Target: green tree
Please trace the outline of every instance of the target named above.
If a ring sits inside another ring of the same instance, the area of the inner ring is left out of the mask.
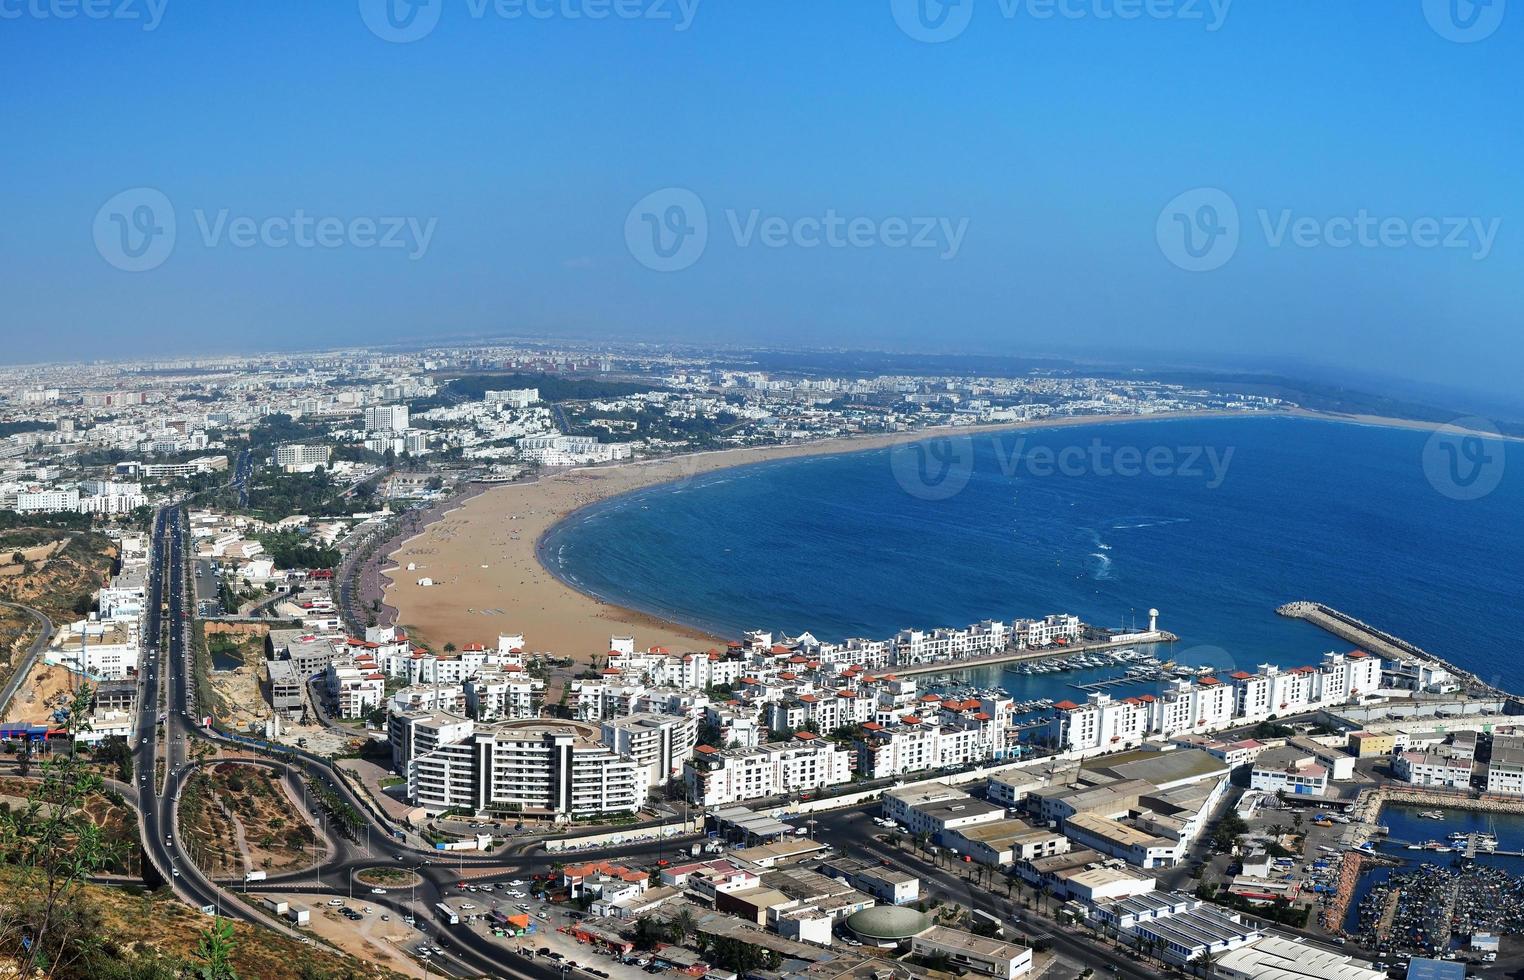
[[[94,694],[90,684],[82,684],[69,705],[67,728],[71,748],[50,756],[41,767],[41,779],[21,809],[0,811],[0,852],[14,871],[5,912],[0,919],[0,947],[16,950],[16,974],[29,977],[40,971],[58,975],[92,949],[99,923],[83,901],[83,884],[117,860],[120,849],[108,843],[84,807],[91,796],[102,790],[102,781],[75,748],[79,736],[89,728],[85,720]]]
[[[197,980],[239,980],[231,962],[231,958],[235,943],[233,928],[231,920],[218,917],[199,938],[195,953],[197,962],[190,974]]]
[[[697,920],[691,909],[682,908],[671,919],[670,924],[675,943],[685,943],[696,934]]]

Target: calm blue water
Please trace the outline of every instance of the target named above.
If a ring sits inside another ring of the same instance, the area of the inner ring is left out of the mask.
[[[608,501],[578,514],[546,537],[541,555],[570,582],[608,600],[731,635],[752,627],[827,637],[890,636],[899,628],[949,626],[1065,611],[1102,625],[1142,624],[1151,605],[1162,610],[1160,625],[1183,638],[1168,655],[1225,670],[1311,662],[1323,651],[1347,646],[1313,627],[1274,615],[1276,605],[1299,598],[1322,600],[1524,692],[1524,667],[1517,658],[1524,622],[1517,592],[1524,558],[1524,459],[1514,445],[1500,485],[1481,500],[1457,501],[1437,491],[1424,472],[1425,432],[1284,418],[1133,422],[1004,434],[973,434],[972,475],[962,492],[940,501],[906,493],[889,450],[751,465]],[[1105,448],[1167,451],[1182,470],[1198,446],[1229,462],[1219,482],[1203,456],[1191,472],[1124,476],[1087,467],[1065,476],[1033,472],[1042,452],[1090,448],[1095,439]],[[1017,697],[1061,696],[1074,675],[1030,679],[992,668],[974,682],[1007,685]]]

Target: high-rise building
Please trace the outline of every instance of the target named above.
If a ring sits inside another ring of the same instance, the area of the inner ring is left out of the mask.
[[[406,430],[409,426],[409,408],[404,405],[393,405],[391,406],[374,406],[364,409],[364,424],[367,431],[378,432],[398,432]]]

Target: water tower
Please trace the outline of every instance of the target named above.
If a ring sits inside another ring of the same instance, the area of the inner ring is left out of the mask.
[[[1157,620],[1160,612],[1155,608],[1150,608],[1148,612],[1149,618],[1149,631],[1153,632],[1157,632]]]

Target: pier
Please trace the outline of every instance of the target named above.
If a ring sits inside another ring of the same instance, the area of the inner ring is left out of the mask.
[[[1304,620],[1385,660],[1418,659],[1443,668],[1462,681],[1473,693],[1482,692],[1505,698],[1514,697],[1508,693],[1483,681],[1474,674],[1424,650],[1416,645],[1324,604],[1310,601],[1295,601],[1278,607],[1276,613],[1284,617]]]
[[[1171,643],[1179,641],[1176,635],[1164,630],[1155,630],[1150,632],[1129,635],[1124,641],[1106,640],[1075,643],[1060,647],[1044,648],[1037,650],[1022,648],[1011,648],[1000,653],[954,660],[942,660],[913,664],[891,666],[886,672],[899,676],[905,676],[935,673],[942,674],[988,666],[1059,659],[1087,652],[1116,650],[1156,643]]]

